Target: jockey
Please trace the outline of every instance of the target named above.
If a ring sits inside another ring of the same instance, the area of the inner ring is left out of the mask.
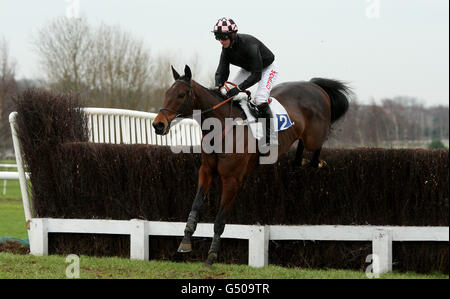
[[[269,107],[269,103],[270,92],[278,75],[278,69],[274,62],[275,58],[274,54],[260,41],[252,35],[237,33],[238,29],[236,24],[232,19],[224,17],[218,20],[213,30],[216,40],[221,41],[222,49],[220,60],[215,76],[215,84],[217,89],[220,89],[228,79],[230,71],[230,64],[242,67],[232,82],[238,85],[227,92],[227,97],[232,97],[245,90],[258,83],[257,90],[251,101],[256,105],[259,113],[258,117],[266,118],[266,143],[270,144],[270,119],[272,116]]]

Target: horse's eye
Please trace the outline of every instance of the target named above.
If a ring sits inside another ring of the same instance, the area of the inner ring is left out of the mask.
[[[185,97],[185,93],[182,93],[178,95],[178,98],[184,98]]]

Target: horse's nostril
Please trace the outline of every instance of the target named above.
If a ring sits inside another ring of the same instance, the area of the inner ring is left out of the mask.
[[[158,132],[158,133],[163,131],[164,129],[164,124],[161,122],[156,122],[158,123],[154,123],[153,126],[156,132]]]

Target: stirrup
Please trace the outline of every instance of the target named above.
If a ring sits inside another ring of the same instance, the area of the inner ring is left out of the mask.
[[[257,119],[259,118],[260,113],[258,109],[258,106],[254,104],[250,101],[248,101],[247,105],[251,114]]]
[[[272,128],[272,123],[273,115],[269,105],[269,103],[265,103],[258,106],[259,116],[260,118],[264,118],[266,123],[266,130],[264,138],[265,140],[264,146],[277,146],[279,145],[274,130],[274,128]]]
[[[266,147],[267,146],[271,147],[279,145],[278,140],[273,133],[271,129],[271,132],[269,133],[269,137],[268,139],[265,135],[263,138],[264,138],[264,144],[262,146]]]

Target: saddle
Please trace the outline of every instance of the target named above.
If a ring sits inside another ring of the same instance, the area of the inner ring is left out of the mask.
[[[246,94],[239,93],[233,101],[238,102],[240,106],[244,112],[247,118],[246,120],[242,120],[238,125],[247,125],[249,126],[254,137],[259,140],[265,136],[262,123],[258,121],[259,118],[263,118],[261,111],[259,111],[257,106],[252,103],[249,98]],[[271,118],[272,126],[275,132],[280,132],[285,130],[294,125],[289,116],[286,110],[275,98],[271,97],[269,100],[269,108],[271,111],[273,118]]]
[[[233,99],[233,103],[238,103],[245,114],[247,118],[241,121],[238,121],[238,125],[247,125],[250,127],[253,137],[259,140],[265,136],[262,123],[257,120],[260,118],[265,118],[259,110],[257,105],[253,104],[251,100],[251,94],[248,90],[237,94]],[[294,125],[289,116],[286,110],[274,97],[269,97],[269,108],[273,117],[271,120],[274,131],[277,132],[283,131]],[[226,92],[225,89],[230,89],[226,84],[234,85],[229,82],[226,82],[225,87],[221,92]]]

